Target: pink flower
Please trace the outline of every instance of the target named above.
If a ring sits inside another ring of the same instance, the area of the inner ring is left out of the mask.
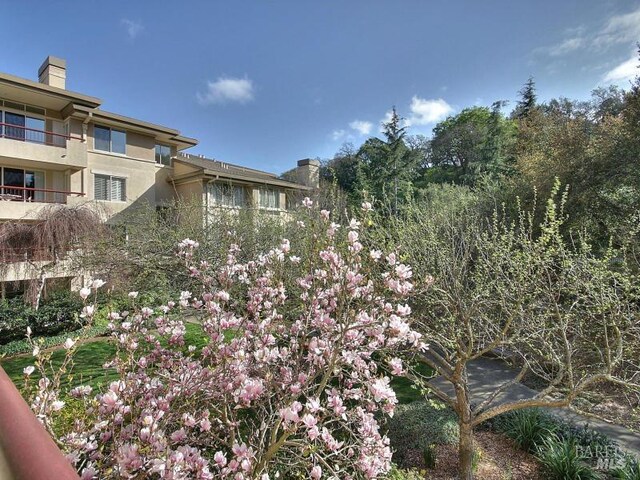
[[[180,429],[173,432],[170,436],[170,437],[172,441],[177,443],[182,442],[187,438],[186,432],[185,432],[184,428],[180,428]]]
[[[227,460],[226,457],[223,452],[219,451],[217,451],[214,455],[214,460],[217,466],[221,468],[225,466],[227,464]]]
[[[309,209],[312,207],[313,203],[313,202],[309,197],[305,197],[302,202],[305,207]]]
[[[35,371],[35,367],[33,366],[28,366],[23,369],[23,372],[25,376],[29,376]]]
[[[366,213],[372,211],[372,204],[369,202],[363,202],[361,206],[362,211]]]
[[[394,375],[398,376],[403,374],[404,373],[402,360],[398,358],[392,358],[388,363],[391,368],[391,373]]]
[[[310,477],[314,480],[318,480],[321,478],[322,474],[322,470],[320,466],[317,465],[313,467],[310,472]]]
[[[80,289],[79,293],[80,297],[84,300],[86,300],[91,293],[91,289],[86,287],[84,287]]]

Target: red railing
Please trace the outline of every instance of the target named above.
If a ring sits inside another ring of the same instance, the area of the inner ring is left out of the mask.
[[[34,143],[38,143],[47,145],[65,147],[67,140],[81,140],[81,138],[76,136],[60,134],[49,131],[35,129],[23,126],[4,123],[0,123],[0,138],[6,138]]]
[[[48,203],[66,203],[67,195],[80,196],[84,196],[85,194],[81,192],[77,192],[58,190],[38,188],[15,186],[4,186],[0,185],[0,201],[16,201],[25,202]]]
[[[78,476],[42,425],[37,419],[5,371],[0,366],[0,390],[2,397],[0,404],[0,453],[4,458],[9,472],[0,471],[0,478],[8,477],[18,480],[79,480]]]

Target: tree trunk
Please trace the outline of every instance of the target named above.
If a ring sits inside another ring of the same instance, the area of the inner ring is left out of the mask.
[[[470,395],[468,389],[466,365],[463,365],[454,379],[454,386],[456,397],[456,408],[459,422],[459,480],[473,480],[473,463],[474,449],[472,419],[470,400]]]
[[[459,421],[459,480],[473,480],[473,461],[474,453],[473,430],[470,424],[467,422]]]

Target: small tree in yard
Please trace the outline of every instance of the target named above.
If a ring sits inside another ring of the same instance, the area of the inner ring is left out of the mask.
[[[491,221],[478,214],[475,201],[452,203],[435,202],[434,207],[425,206],[409,211],[403,219],[391,219],[380,233],[404,253],[403,260],[412,263],[416,285],[426,282],[434,284],[413,298],[414,315],[419,321],[417,328],[430,341],[431,349],[417,358],[452,385],[453,395],[415,374],[417,382],[451,406],[458,416],[460,433],[459,456],[461,479],[472,479],[473,431],[480,423],[505,412],[530,407],[567,407],[583,392],[604,382],[613,382],[637,389],[640,383],[639,353],[640,329],[638,278],[628,269],[622,252],[609,251],[603,256],[594,255],[585,241],[570,243],[561,237],[562,207],[550,200],[540,234],[534,234],[532,217],[523,213],[515,223],[499,220],[497,213]],[[520,370],[514,380],[503,384],[479,404],[472,405],[467,374],[468,363],[488,354],[497,355]],[[499,395],[527,374],[533,375],[546,386],[533,398],[514,401],[501,400]],[[456,199],[464,200],[464,195],[456,195]]]
[[[309,198],[303,201],[308,210],[297,222],[299,235],[245,262],[239,261],[242,246],[232,245],[220,266],[196,260],[197,242],[184,239],[177,250],[185,268],[197,282],[197,290],[182,292],[179,298],[158,308],[133,308],[134,313],[114,312],[109,315],[119,350],[112,363],[120,378],[93,397],[89,386],[76,387],[69,393],[78,400],[67,400],[60,388],[60,372],[50,376],[39,356],[36,363],[42,377],[33,389],[32,407],[84,478],[227,478],[235,480],[281,478],[375,479],[389,471],[391,455],[388,439],[379,432],[379,421],[393,413],[396,399],[386,372],[401,374],[404,368],[398,354],[407,349],[424,349],[420,334],[410,328],[410,309],[403,300],[412,290],[411,269],[398,261],[394,253],[365,252],[359,240],[362,225],[355,219],[343,228],[331,222],[329,211],[315,211]],[[184,344],[185,316],[200,318],[207,344],[202,349]],[[80,402],[81,415],[62,428],[56,419],[70,407],[64,403]],[[86,305],[83,315],[93,315],[92,305]],[[80,294],[87,299],[93,292],[87,287]],[[71,360],[74,341],[67,340]],[[24,370],[28,377],[33,367]]]
[[[68,254],[74,250],[82,247],[83,242],[89,234],[99,236],[103,228],[100,216],[96,210],[85,205],[72,206],[60,205],[50,205],[40,210],[34,221],[7,222],[0,225],[0,250],[10,261],[3,262],[0,271],[8,269],[12,261],[24,261],[28,266],[27,272],[36,278],[30,282],[26,294],[27,299],[38,309],[42,298],[47,276],[56,269],[62,259],[68,258]]]

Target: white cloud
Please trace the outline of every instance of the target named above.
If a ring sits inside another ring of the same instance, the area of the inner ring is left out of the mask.
[[[636,55],[634,54],[627,60],[618,65],[606,73],[603,78],[603,82],[609,84],[613,83],[617,84],[626,83],[633,80],[640,72],[638,68],[638,61]]]
[[[203,93],[197,93],[197,99],[202,105],[217,104],[222,104],[230,102],[235,102],[243,104],[254,100],[254,87],[252,81],[246,78],[219,77],[215,82],[211,81],[207,82],[207,90]]]
[[[416,125],[426,125],[436,123],[444,119],[455,110],[442,98],[434,99],[425,99],[417,96],[413,96],[411,101],[410,108],[411,115],[406,121],[407,126]],[[390,112],[387,112],[387,118],[390,118]]]
[[[626,14],[611,16],[602,29],[598,32],[593,40],[594,47],[607,47],[615,44],[632,42],[637,41],[640,36],[640,8],[637,8],[636,10]]]
[[[371,122],[358,120],[353,121],[348,124],[350,128],[358,132],[362,135],[369,135],[373,127],[373,125]]]
[[[120,23],[124,27],[127,34],[130,40],[135,40],[136,37],[144,30],[144,26],[139,22],[134,21],[129,19],[122,19]]]
[[[585,39],[582,37],[575,37],[571,38],[567,38],[562,42],[558,44],[552,46],[547,49],[549,55],[554,56],[561,56],[574,51],[582,47],[585,43]]]
[[[338,129],[340,130],[334,130],[331,134],[331,136],[332,140],[337,141],[341,140],[348,136],[346,130],[342,129]]]

